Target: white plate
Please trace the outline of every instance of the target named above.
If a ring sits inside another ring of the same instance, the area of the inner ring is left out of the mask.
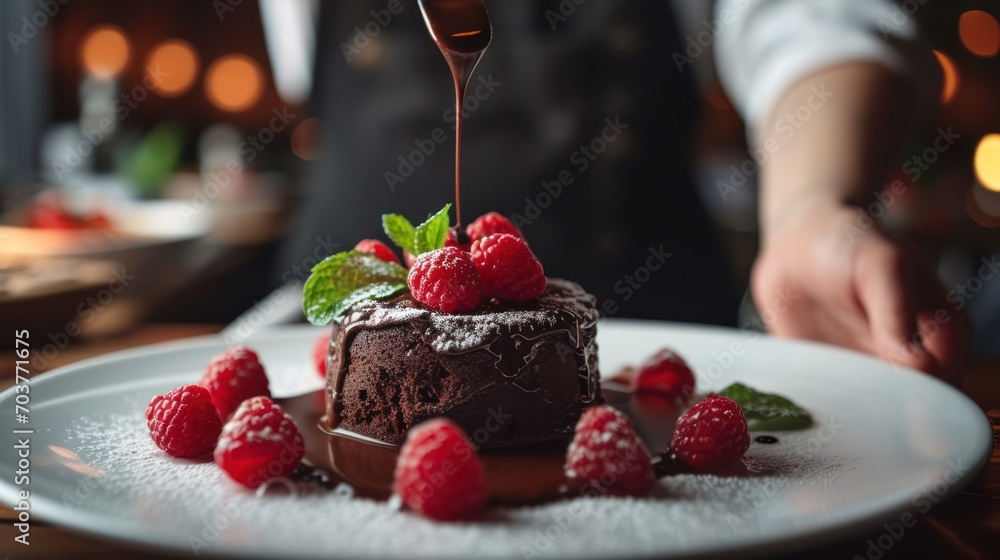
[[[106,537],[189,552],[257,557],[532,557],[664,557],[742,553],[763,554],[813,546],[892,523],[907,521],[968,483],[992,450],[992,431],[981,409],[959,392],[923,374],[894,368],[874,359],[821,345],[777,340],[730,330],[634,321],[608,321],[599,327],[600,359],[604,373],[640,360],[663,345],[675,346],[697,371],[701,390],[718,389],[735,380],[788,395],[810,410],[819,421],[808,431],[779,434],[779,445],[752,444],[743,474],[675,476],[665,480],[650,499],[585,498],[537,507],[499,510],[478,523],[435,524],[382,503],[333,495],[292,496],[272,493],[259,497],[228,482],[212,464],[169,459],[154,447],[147,435],[142,413],[151,396],[196,380],[209,358],[225,347],[220,338],[206,337],[127,351],[82,362],[32,380],[30,412],[31,442],[31,517]],[[291,382],[317,383],[309,355],[318,328],[288,327],[262,334],[251,343],[259,352],[275,387],[287,393]],[[0,394],[1,499],[12,505],[19,487],[12,486],[17,460],[14,454],[14,392]]]

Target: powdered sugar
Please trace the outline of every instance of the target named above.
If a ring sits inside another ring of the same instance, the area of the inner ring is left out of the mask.
[[[615,553],[636,554],[665,549],[693,550],[723,539],[750,539],[772,524],[807,525],[821,522],[818,516],[796,512],[796,496],[808,496],[809,487],[829,484],[855,462],[808,451],[809,432],[783,435],[780,445],[755,445],[741,464],[723,473],[676,475],[660,481],[649,499],[588,497],[532,507],[492,508],[484,520],[473,523],[433,523],[408,512],[397,511],[398,505],[348,497],[350,492],[319,491],[299,485],[291,496],[286,484],[277,484],[259,496],[230,482],[212,463],[172,460],[151,443],[140,410],[132,414],[93,415],[83,418],[60,437],[72,440],[81,464],[104,475],[93,480],[89,498],[75,505],[79,510],[137,522],[171,534],[178,546],[203,552],[234,550],[241,554],[310,556],[483,557],[538,555],[595,557]]]

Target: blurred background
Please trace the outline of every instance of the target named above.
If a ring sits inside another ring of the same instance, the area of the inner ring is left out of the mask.
[[[6,328],[31,328],[41,342],[56,348],[122,335],[150,323],[228,323],[286,281],[304,278],[311,263],[308,254],[287,258],[311,189],[322,188],[315,178],[340,125],[318,107],[316,95],[333,95],[340,84],[314,78],[324,65],[322,10],[310,0],[179,0],[167,3],[144,3],[121,0],[6,0],[0,4],[0,26],[6,41],[0,52],[0,322]],[[948,285],[964,284],[970,293],[969,308],[979,328],[976,353],[1000,355],[1000,282],[974,281],[982,263],[1000,248],[1000,7],[988,0],[927,1],[916,14],[946,76],[934,121],[960,136],[917,174],[901,162],[893,177],[907,186],[879,219],[908,233],[935,261]],[[696,193],[723,248],[722,264],[735,302],[744,294],[757,244],[755,178],[723,201],[717,186],[749,158],[742,124],[716,80],[709,53],[692,60],[694,137],[689,140]],[[358,48],[357,64],[376,68],[383,63],[378,44],[390,33],[365,33],[363,25],[388,3],[373,2],[330,43],[332,49]],[[697,37],[712,16],[706,1],[673,3],[680,37]],[[313,260],[343,250],[357,240],[333,237],[313,239]],[[417,18],[410,14],[393,26],[407,26],[432,56],[439,57]],[[601,49],[629,50],[630,34],[613,27]],[[937,133],[934,127],[912,140],[908,155],[921,155]],[[401,145],[410,145],[418,133],[399,131]],[[407,212],[415,218],[437,208],[429,204]],[[433,100],[434,119],[447,104],[447,97]],[[392,146],[380,159],[392,162],[399,150]],[[387,100],[385,112],[396,110],[399,100]],[[701,320],[696,314],[679,314],[675,319]],[[469,132],[466,144],[482,140]],[[674,71],[665,53],[665,71]],[[384,190],[381,176],[371,180]],[[349,33],[356,24],[363,36]]]

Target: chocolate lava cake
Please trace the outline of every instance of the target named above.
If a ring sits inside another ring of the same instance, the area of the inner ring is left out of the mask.
[[[598,314],[595,299],[575,283],[550,278],[546,290],[535,300],[523,303],[488,301],[472,312],[451,314],[427,308],[407,294],[383,301],[367,301],[354,305],[341,321],[333,323],[327,382],[327,428],[337,428],[392,444],[401,444],[412,426],[431,417],[445,416],[459,424],[480,448],[530,443],[569,437],[583,408],[601,399],[595,338]]]

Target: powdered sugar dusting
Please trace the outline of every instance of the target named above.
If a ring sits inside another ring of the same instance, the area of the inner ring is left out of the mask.
[[[150,442],[141,411],[128,414],[98,414],[82,418],[59,437],[72,442],[82,464],[103,476],[93,479],[81,476],[84,497],[66,505],[75,509],[140,523],[171,533],[180,547],[196,548],[202,553],[233,546],[242,554],[332,557],[344,556],[407,557],[521,557],[525,555],[601,557],[611,553],[637,554],[663,550],[690,550],[726,539],[751,539],[773,525],[791,526],[821,523],[818,515],[805,515],[796,507],[800,496],[809,496],[809,488],[831,484],[857,461],[825,456],[809,447],[811,431],[783,435],[780,445],[754,445],[742,463],[720,474],[679,474],[660,481],[647,499],[588,497],[532,507],[492,508],[484,519],[473,523],[434,523],[398,509],[398,504],[351,498],[349,492],[324,491],[281,483],[259,496],[230,482],[212,463],[169,459]]]

